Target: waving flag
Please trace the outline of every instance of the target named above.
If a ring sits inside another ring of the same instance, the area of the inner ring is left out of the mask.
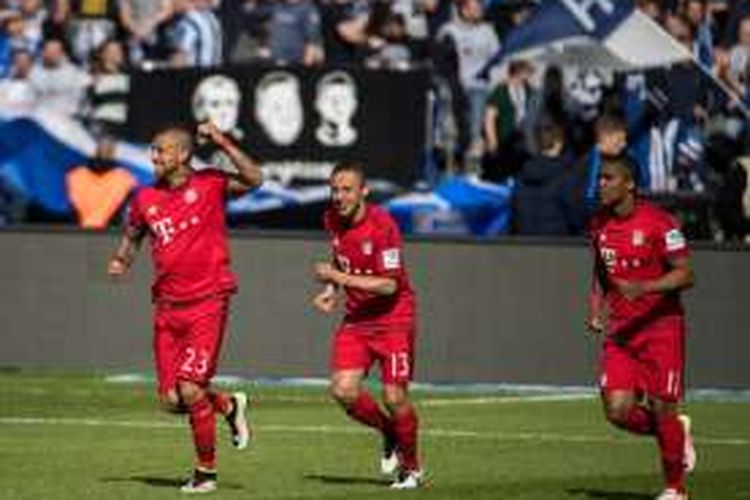
[[[95,151],[97,142],[77,121],[40,109],[28,114],[11,115],[0,113],[0,176],[32,202],[51,212],[61,214],[71,213],[72,209],[66,191],[65,174],[78,165],[85,164]],[[139,182],[150,182],[153,173],[149,162],[147,147],[118,143],[113,157],[117,163],[130,171]]]
[[[484,68],[483,73],[487,74],[492,67],[511,57],[535,59],[560,65],[603,68],[615,70],[629,70],[662,66],[692,59],[691,53],[679,44],[655,22],[636,8],[632,0],[545,0],[532,14],[529,20],[508,34],[501,49]]]

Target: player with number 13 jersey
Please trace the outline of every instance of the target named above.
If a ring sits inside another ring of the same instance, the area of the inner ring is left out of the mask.
[[[415,295],[404,266],[402,238],[394,220],[381,208],[367,203],[365,199],[369,191],[362,168],[355,164],[339,164],[330,176],[331,208],[325,213],[324,224],[331,242],[332,261],[318,263],[315,269],[316,278],[325,286],[312,302],[321,312],[332,313],[341,289],[346,297],[346,310],[343,320],[334,335],[331,359],[331,393],[352,418],[381,432],[384,442],[381,471],[385,473],[398,473],[392,488],[407,489],[419,487],[423,481],[417,453],[417,415],[408,397],[408,386],[413,377],[415,328]],[[384,396],[384,412],[361,383],[374,363],[379,364]]]

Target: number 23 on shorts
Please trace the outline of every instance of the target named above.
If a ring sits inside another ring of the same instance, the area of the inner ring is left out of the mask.
[[[180,365],[180,371],[184,373],[197,375],[200,376],[205,375],[208,369],[209,360],[208,353],[204,350],[195,351],[197,350],[191,347],[185,348],[183,359]]]

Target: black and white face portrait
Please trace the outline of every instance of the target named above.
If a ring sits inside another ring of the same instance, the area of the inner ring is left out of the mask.
[[[349,146],[357,140],[357,132],[353,127],[351,122],[358,107],[356,84],[350,75],[342,71],[335,71],[322,77],[317,84],[315,103],[315,108],[320,118],[320,123],[316,131],[317,140],[322,144],[328,146]]]
[[[197,85],[193,95],[192,102],[193,116],[197,122],[211,121],[223,132],[238,137],[242,135],[237,126],[240,111],[241,97],[239,86],[233,79],[223,75],[213,75],[204,79]]]
[[[255,117],[270,140],[277,145],[285,146],[294,143],[301,134],[304,124],[304,114],[302,101],[300,93],[300,85],[295,75],[282,71],[275,71],[265,75],[256,86],[255,93]]]

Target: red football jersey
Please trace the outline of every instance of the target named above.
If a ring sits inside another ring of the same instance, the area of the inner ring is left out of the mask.
[[[669,271],[669,259],[687,255],[689,251],[686,241],[676,220],[665,211],[647,202],[637,202],[633,213],[624,218],[604,213],[597,214],[591,221],[591,241],[595,252],[607,272],[603,285],[614,333],[627,325],[632,325],[633,320],[647,320],[670,315],[682,315],[683,311],[678,292],[666,294],[662,293],[652,293],[644,295],[635,300],[629,300],[617,291],[612,284],[612,280],[641,281],[657,279]]]
[[[154,267],[155,278],[152,288],[154,301],[189,301],[213,295],[232,293],[237,289],[236,280],[229,267],[230,261],[225,219],[226,175],[213,169],[198,172],[194,172],[182,186],[175,188],[160,185],[138,189],[129,207],[128,223],[132,228],[148,231]]]
[[[367,326],[386,326],[413,323],[415,311],[415,295],[403,263],[403,246],[401,234],[395,222],[389,214],[377,206],[367,204],[365,217],[352,227],[342,225],[340,219],[332,210],[328,210],[324,217],[324,225],[331,238],[333,257],[338,267],[344,272],[355,274],[390,277],[397,281],[397,290],[393,295],[383,296],[351,288],[346,288],[346,314],[343,322]]]

